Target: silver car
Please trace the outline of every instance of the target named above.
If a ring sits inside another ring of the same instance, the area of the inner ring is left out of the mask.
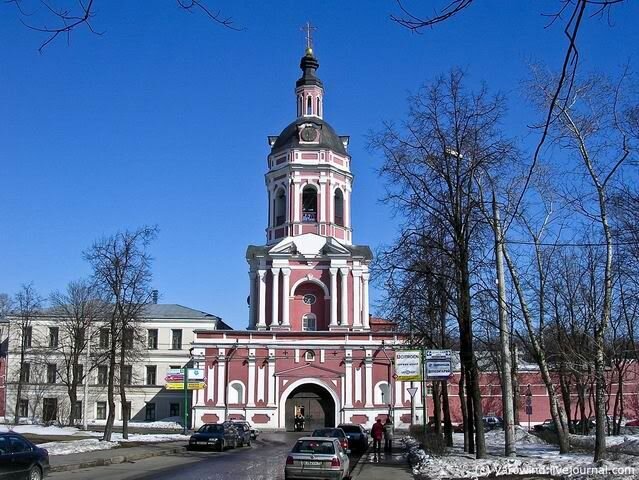
[[[339,439],[335,438],[313,437],[302,437],[297,442],[287,457],[285,469],[285,480],[304,479],[323,479],[340,480],[349,479],[350,461],[346,451],[341,447]]]

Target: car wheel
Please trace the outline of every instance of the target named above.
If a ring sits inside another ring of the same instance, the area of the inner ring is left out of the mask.
[[[222,439],[218,445],[218,451],[221,452],[224,450],[224,442]]]
[[[42,478],[42,473],[39,467],[35,466],[29,472],[28,476],[28,480],[41,480]]]
[[[251,440],[250,437],[246,446],[250,447],[251,445]]]

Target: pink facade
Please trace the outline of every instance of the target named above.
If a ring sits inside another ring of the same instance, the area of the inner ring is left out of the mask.
[[[324,119],[324,88],[316,73],[319,64],[310,49],[301,60],[302,77],[296,82],[295,105],[296,119],[277,136],[269,137],[270,152],[265,176],[267,224],[265,245],[248,247],[246,256],[249,267],[249,316],[247,332],[196,332],[195,358],[206,373],[207,389],[195,393],[194,404],[196,425],[214,418],[246,418],[263,428],[288,429],[296,412],[305,412],[307,427],[333,425],[343,421],[370,424],[378,417],[397,409],[397,419],[411,411],[404,403],[406,386],[392,379],[393,349],[403,343],[403,338],[387,330],[392,327],[386,321],[372,321],[369,312],[369,266],[373,256],[369,247],[353,244],[351,224],[351,194],[353,182],[347,137],[338,135]]]

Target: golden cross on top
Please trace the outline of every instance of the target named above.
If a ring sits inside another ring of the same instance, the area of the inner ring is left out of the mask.
[[[309,20],[303,28],[302,26],[301,30],[306,32],[306,49],[312,51],[312,31],[317,29],[316,27],[312,26],[312,25]]]

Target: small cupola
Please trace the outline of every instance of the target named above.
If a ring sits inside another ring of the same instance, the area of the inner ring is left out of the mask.
[[[322,118],[323,114],[323,95],[324,93],[322,81],[317,77],[316,72],[319,67],[319,63],[313,52],[311,31],[314,29],[308,21],[306,25],[303,29],[306,31],[306,46],[305,53],[300,62],[300,67],[302,71],[302,76],[296,81],[296,87],[297,117],[315,117]]]

